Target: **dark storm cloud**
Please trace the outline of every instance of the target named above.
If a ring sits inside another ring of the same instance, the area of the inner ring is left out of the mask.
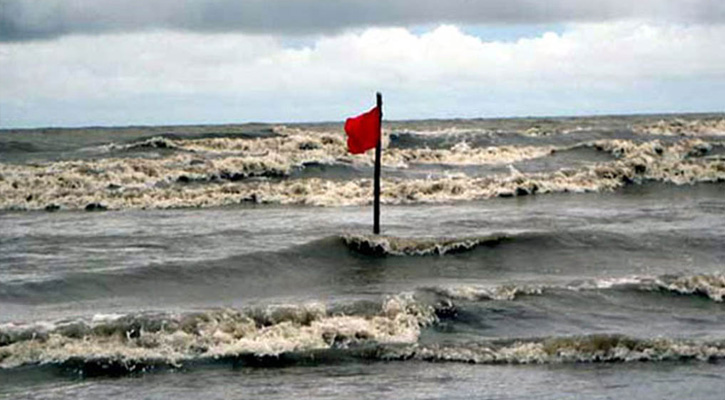
[[[445,23],[463,23],[467,24],[488,23],[509,24],[587,22],[632,18],[663,19],[684,22],[704,23],[725,21],[725,2],[719,0],[478,0],[202,0],[0,0],[0,41],[17,41],[52,38],[72,33],[85,33],[128,32],[153,29],[168,29],[203,32],[236,32],[282,34],[327,33],[355,27]]]

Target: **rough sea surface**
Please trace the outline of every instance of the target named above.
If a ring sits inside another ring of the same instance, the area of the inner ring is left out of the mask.
[[[0,399],[199,399],[260,398],[451,399],[723,399],[725,379],[725,114],[614,117],[384,122],[382,236],[371,235],[372,154],[348,155],[341,123],[17,130],[0,131]]]

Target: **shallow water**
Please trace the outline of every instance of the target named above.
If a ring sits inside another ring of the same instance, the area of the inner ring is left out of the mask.
[[[677,399],[686,396],[701,399],[720,399],[724,385],[722,364],[623,364],[515,366],[493,366],[461,364],[408,362],[403,369],[397,362],[294,366],[277,368],[246,368],[224,367],[183,372],[150,374],[144,376],[108,379],[62,379],[52,376],[37,376],[35,383],[23,382],[24,389],[12,392],[14,396],[31,399],[76,398],[85,399],[125,397],[129,398],[164,399],[168,398],[191,399],[202,397],[210,399],[251,398],[286,399],[292,396],[301,399],[316,399],[350,397],[365,399],[389,398],[404,399],[428,399],[441,398],[462,399],[475,398],[498,399],[521,399],[534,397],[544,399],[609,399],[614,398]]]
[[[673,124],[673,136],[663,129],[673,117],[645,117],[537,120],[430,121],[389,124],[390,142],[384,175],[383,238],[369,235],[371,211],[368,205],[370,159],[346,155],[337,125],[139,128],[0,133],[0,194],[0,396],[11,398],[287,398],[292,395],[302,398],[720,398],[725,354],[725,196],[725,168],[717,115],[678,117],[693,122]]]

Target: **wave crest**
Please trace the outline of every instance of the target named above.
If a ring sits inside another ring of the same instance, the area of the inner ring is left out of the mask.
[[[426,361],[441,361],[486,364],[546,364],[569,363],[656,361],[678,361],[689,360],[708,361],[725,358],[725,343],[719,342],[701,343],[690,341],[667,339],[644,339],[632,338],[620,335],[588,335],[590,336],[558,337],[535,340],[524,340],[482,343],[473,343],[454,345],[425,345],[402,348],[390,348],[382,355],[382,359],[414,359]]]
[[[685,295],[699,295],[707,297],[716,302],[723,302],[725,298],[725,275],[719,274],[706,274],[699,275],[672,277],[664,277],[656,281],[656,285],[658,288]]]
[[[496,245],[509,237],[501,234],[481,237],[459,238],[408,238],[376,235],[358,234],[346,234],[341,237],[342,241],[351,249],[364,254],[381,256],[385,255],[402,256],[442,255],[467,251],[482,245]]]
[[[688,296],[701,296],[720,303],[725,301],[725,274],[697,274],[695,275],[666,275],[654,277],[642,276],[631,276],[615,278],[602,278],[573,282],[561,285],[553,284],[515,284],[493,285],[457,285],[428,287],[420,290],[451,300],[479,301],[494,300],[515,300],[521,296],[540,295],[556,291],[622,290],[631,290],[649,292],[659,291]]]
[[[542,285],[523,285],[507,284],[509,285],[489,286],[477,286],[471,285],[455,286],[433,287],[424,289],[424,290],[445,298],[453,300],[482,301],[480,300],[515,300],[518,296],[533,295],[541,295],[546,287]]]
[[[175,140],[161,136],[156,136],[150,138],[126,144],[122,144],[112,143],[103,147],[107,151],[111,152],[116,151],[124,151],[144,149],[182,149]]]
[[[631,288],[642,291],[661,291],[668,292],[680,295],[690,295],[706,297],[715,302],[723,302],[725,298],[725,275],[718,273],[712,274],[678,275],[666,275],[655,277],[645,277],[635,276],[620,278],[601,279],[573,284],[568,287],[576,290],[599,289],[624,289]]]
[[[109,209],[148,208],[213,207],[246,202],[324,206],[365,205],[371,201],[371,179],[356,179],[333,181],[316,178],[304,179],[264,179],[289,177],[291,171],[311,162],[325,163],[342,161],[300,151],[291,156],[276,152],[254,155],[242,155],[218,158],[199,158],[187,152],[160,159],[108,159],[92,161],[59,162],[39,165],[20,165],[0,164],[0,209],[22,210],[39,209],[85,209],[94,203]],[[708,152],[708,144],[694,138],[667,145],[657,141],[641,143],[623,140],[596,141],[586,145],[614,154],[618,159],[573,169],[524,174],[513,169],[511,173],[479,178],[461,175],[424,179],[383,179],[381,201],[387,204],[434,203],[477,200],[495,197],[512,197],[546,193],[611,191],[626,185],[650,180],[678,184],[725,181],[725,160],[700,156]]]
[[[725,119],[702,119],[688,120],[680,118],[676,118],[668,120],[660,120],[656,122],[647,124],[636,125],[633,129],[636,134],[667,136],[720,136],[725,135]]]
[[[416,343],[422,327],[437,320],[433,308],[415,301],[412,296],[400,295],[385,299],[374,314],[344,314],[319,304],[280,307],[243,311],[229,309],[182,315],[135,315],[116,317],[97,322],[74,321],[51,324],[24,326],[7,325],[0,328],[0,368],[11,368],[28,364],[60,364],[73,360],[105,360],[110,363],[133,366],[150,362],[176,366],[186,361],[231,357],[249,354],[257,356],[273,356],[285,353],[335,348],[345,348],[367,343],[381,344],[390,343]]]

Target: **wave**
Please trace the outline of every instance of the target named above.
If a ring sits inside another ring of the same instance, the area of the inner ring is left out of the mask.
[[[520,296],[529,295],[540,295],[544,293],[544,290],[551,290],[555,287],[550,286],[536,285],[526,285],[507,284],[503,285],[492,286],[470,285],[442,286],[437,286],[420,289],[424,292],[428,292],[446,299],[455,300],[479,301],[486,300],[494,300],[511,301]]]
[[[27,153],[34,153],[46,150],[36,144],[30,143],[23,141],[16,141],[10,140],[6,141],[2,140],[4,141],[0,141],[0,154]]]
[[[437,325],[439,318],[455,318],[458,301],[513,301],[520,296],[538,296],[562,290],[616,290],[665,291],[680,295],[704,296],[722,303],[725,286],[725,275],[690,275],[686,276],[632,277],[574,282],[567,285],[524,285],[433,287],[387,297],[379,301],[365,300],[341,304],[311,303],[252,307],[244,309],[219,309],[182,313],[143,313],[96,315],[91,318],[69,319],[54,322],[10,323],[0,325],[0,369],[48,365],[99,371],[103,373],[125,373],[154,368],[171,368],[230,360],[272,360],[317,357],[322,353],[332,358],[359,357],[378,360],[416,360],[498,364],[653,361],[710,360],[725,358],[725,341],[700,342],[667,338],[634,338],[618,335],[595,335],[530,339],[503,338],[499,340],[470,343],[420,341],[423,328]]]
[[[510,238],[507,235],[499,234],[479,237],[457,238],[409,238],[361,234],[347,234],[340,237],[347,247],[363,254],[382,256],[385,255],[404,256],[442,255],[467,251],[480,246],[488,246],[497,244]]]
[[[414,301],[411,296],[400,295],[388,298],[375,306],[371,313],[369,305],[363,304],[358,312],[346,313],[349,308],[338,308],[317,304],[266,307],[241,311],[226,309],[180,315],[154,314],[98,316],[89,321],[80,320],[18,326],[11,324],[0,326],[0,367],[7,369],[27,365],[60,364],[79,360],[92,363],[102,362],[125,365],[132,371],[137,365],[156,364],[178,366],[187,361],[211,360],[248,354],[263,357],[298,352],[329,349],[344,349],[366,344],[415,343],[420,335],[421,328],[434,322],[436,318],[433,308]]]
[[[460,142],[449,149],[402,149],[390,148],[384,154],[383,159],[386,164],[406,169],[411,164],[434,164],[457,165],[503,165],[552,155],[557,149],[552,146],[495,146],[479,148],[471,146],[465,142]]]
[[[481,343],[420,345],[404,347],[388,347],[378,356],[385,360],[417,360],[439,362],[458,362],[482,364],[548,364],[571,363],[616,362],[637,362],[686,361],[690,360],[711,361],[725,358],[725,341],[699,342],[664,338],[648,339],[632,338],[620,335],[599,335],[564,337],[554,337],[535,340],[506,340]]]
[[[104,159],[92,161],[67,161],[34,165],[20,165],[0,164],[0,209],[13,210],[55,209],[88,209],[89,205],[102,205],[90,209],[209,207],[250,202],[323,206],[341,206],[370,204],[371,179],[352,179],[345,181],[333,181],[316,178],[271,180],[263,178],[287,178],[295,168],[303,168],[306,163],[344,162],[344,158],[332,159],[324,148],[288,154],[277,152],[232,156],[219,158],[199,157],[195,154],[178,154],[160,159]],[[632,183],[656,181],[678,184],[725,181],[725,159],[702,157],[713,147],[702,140],[689,139],[667,145],[657,141],[640,143],[624,140],[596,141],[585,145],[617,156],[614,161],[549,172],[522,173],[511,167],[510,173],[484,177],[470,177],[462,174],[426,179],[409,179],[391,178],[383,180],[381,201],[386,204],[433,203],[477,200],[495,197],[511,197],[545,193],[610,191]],[[518,149],[515,157],[527,157],[536,154]],[[508,161],[510,150],[503,148],[491,154],[502,154]],[[279,140],[281,146],[292,145],[279,138],[250,141]]]
[[[154,137],[126,144],[112,144],[105,146],[109,151],[122,150],[155,149],[173,149],[202,155],[219,156],[232,155],[255,156],[266,156],[272,153],[289,158],[291,164],[300,164],[303,158],[309,161],[320,160],[338,160],[363,164],[372,164],[372,155],[348,155],[345,139],[338,134],[325,134],[296,130],[279,136],[252,139],[237,138],[176,139],[160,136]],[[551,155],[556,149],[552,146],[504,146],[472,147],[465,141],[460,141],[446,149],[414,148],[399,148],[387,146],[383,156],[383,165],[390,167],[407,168],[411,163],[426,164],[470,165],[487,164],[504,164]]]
[[[668,136],[725,136],[725,118],[701,119],[688,120],[681,118],[673,118],[675,119],[661,120],[651,123],[635,125],[633,129],[634,133],[645,135]]]
[[[82,271],[62,273],[57,271],[11,276],[0,283],[0,302],[29,305],[33,304],[91,300],[111,296],[132,297],[139,296],[146,297],[152,292],[158,296],[172,297],[182,300],[192,292],[207,299],[243,294],[250,297],[270,295],[264,286],[287,287],[294,282],[299,285],[320,283],[316,278],[318,273],[344,274],[349,265],[346,261],[354,261],[339,236],[330,236],[304,243],[280,243],[278,247],[262,249],[257,248],[241,249],[238,254],[201,262],[187,262],[179,259],[131,265],[109,263]],[[300,269],[300,259],[308,260],[304,268]],[[77,236],[74,240],[84,240],[85,236]],[[179,291],[179,287],[186,287],[186,290]],[[203,281],[199,280],[200,275],[204,277]]]
[[[121,144],[113,143],[103,146],[102,149],[108,152],[121,151],[129,151],[145,149],[182,149],[175,140],[162,136],[153,137],[125,144]]]
[[[391,317],[373,317],[362,323],[353,318],[337,317],[314,319],[306,325],[291,322],[259,327],[251,320],[241,320],[235,315],[208,314],[196,319],[171,333],[166,325],[145,330],[134,324],[124,326],[121,330],[96,328],[91,335],[73,336],[71,328],[0,347],[0,368],[55,366],[90,375],[118,375],[151,371],[164,368],[187,368],[207,364],[232,362],[238,365],[273,366],[283,363],[303,363],[311,359],[317,364],[332,360],[399,361],[450,362],[484,364],[550,364],[634,362],[712,362],[725,358],[725,340],[691,340],[662,337],[640,338],[616,334],[599,334],[518,339],[514,338],[469,342],[437,343],[422,343],[418,341],[419,321],[407,323],[394,322],[397,325],[412,325],[413,335],[407,335],[407,329],[390,328]]]
[[[567,286],[568,289],[579,290],[630,289],[639,291],[666,292],[678,295],[688,295],[704,297],[716,302],[722,302],[725,298],[725,275],[717,273],[713,274],[679,275],[665,275],[653,277],[643,276],[633,276],[621,278],[607,278],[573,283]]]
[[[715,302],[721,303],[725,301],[725,275],[717,273],[713,274],[677,275],[647,276],[633,276],[610,278],[599,278],[572,282],[565,284],[522,284],[486,285],[461,285],[423,287],[421,291],[430,293],[452,301],[514,300],[520,296],[543,295],[559,291],[630,290],[645,292],[665,292],[677,295],[705,297]]]
[[[536,138],[590,132],[618,126],[607,126],[598,118],[591,119],[587,118],[570,119],[562,118],[527,118],[522,119],[435,120],[427,121],[410,121],[399,126],[393,125],[391,135],[394,141],[407,143],[416,139],[430,143],[431,139],[455,140],[486,137],[491,138],[495,137],[500,138],[516,136]]]
[[[661,277],[654,282],[654,286],[658,289],[672,292],[684,295],[698,295],[707,297],[717,302],[722,302],[725,298],[725,275],[719,274],[711,275],[677,276],[669,276]]]
[[[275,248],[238,250],[242,253],[201,263],[176,260],[161,263],[139,264],[132,267],[110,264],[80,272],[62,274],[57,271],[19,276],[0,282],[0,301],[22,304],[35,304],[39,302],[52,302],[88,300],[110,295],[127,296],[145,295],[151,288],[160,294],[179,297],[178,288],[191,284],[194,292],[207,298],[242,291],[248,295],[263,294],[258,288],[260,280],[285,285],[295,281],[301,286],[307,277],[318,283],[319,273],[348,275],[362,261],[356,252],[376,256],[391,256],[389,262],[414,269],[418,266],[422,268],[433,267],[438,256],[467,251],[474,257],[488,257],[493,252],[510,252],[522,248],[530,249],[568,246],[581,247],[584,240],[596,240],[597,244],[619,249],[627,239],[620,237],[604,237],[600,234],[594,239],[588,234],[579,231],[575,233],[528,232],[516,233],[497,233],[468,237],[434,238],[401,238],[351,233],[329,236],[303,243],[279,243]],[[298,268],[300,259],[305,259],[309,269],[303,271]],[[413,264],[405,259],[410,257],[422,258]],[[86,236],[80,235],[69,240],[85,240]],[[203,285],[198,281],[198,276],[204,276]],[[267,265],[263,272],[259,270],[259,265]],[[573,236],[579,239],[572,243]]]

